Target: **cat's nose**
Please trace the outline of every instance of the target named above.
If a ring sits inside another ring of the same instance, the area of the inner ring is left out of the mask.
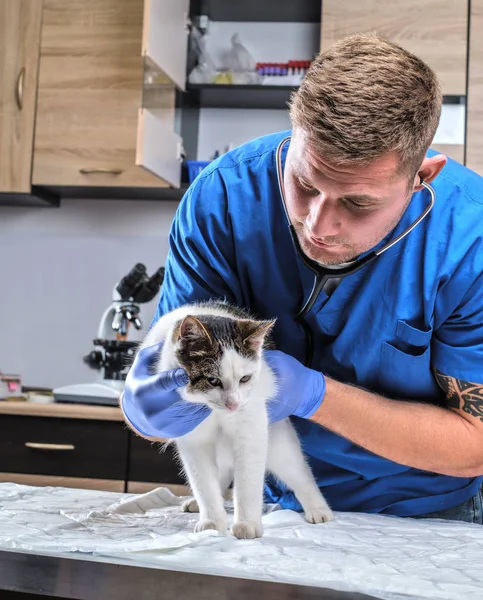
[[[239,406],[239,403],[237,399],[235,398],[228,398],[225,400],[225,404],[227,408],[231,411],[235,411]]]

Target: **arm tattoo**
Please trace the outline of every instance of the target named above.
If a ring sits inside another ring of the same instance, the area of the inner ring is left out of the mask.
[[[448,376],[435,369],[435,374],[437,382],[446,395],[447,405],[450,408],[460,409],[472,416],[478,418],[483,422],[483,384],[478,384],[460,380]]]

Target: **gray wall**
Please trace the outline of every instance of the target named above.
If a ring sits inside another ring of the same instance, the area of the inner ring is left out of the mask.
[[[170,202],[64,200],[60,209],[0,207],[0,371],[7,373],[20,373],[26,385],[54,387],[67,384],[93,381],[98,373],[83,364],[82,357],[92,349],[92,339],[96,336],[101,315],[110,302],[114,285],[137,262],[143,262],[150,273],[165,263],[168,247],[168,232],[178,204]],[[142,306],[141,318],[147,326],[155,311],[157,300]]]

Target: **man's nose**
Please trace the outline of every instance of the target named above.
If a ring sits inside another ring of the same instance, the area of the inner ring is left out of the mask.
[[[339,212],[335,204],[321,194],[315,198],[311,204],[309,214],[307,220],[307,224],[311,235],[315,238],[324,240],[324,238],[334,236],[339,234],[341,226],[341,222]]]

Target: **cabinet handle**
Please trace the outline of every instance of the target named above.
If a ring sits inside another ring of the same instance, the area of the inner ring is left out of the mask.
[[[123,169],[105,168],[100,167],[98,168],[82,168],[78,170],[82,174],[99,174],[101,173],[106,174],[119,175],[123,173]]]
[[[25,72],[25,68],[22,68],[19,74],[17,79],[16,92],[16,100],[19,110],[22,110],[23,106],[23,96],[24,86]]]
[[[56,451],[74,450],[75,446],[71,444],[62,444],[42,443],[26,442],[25,445],[28,448],[41,450]]]

